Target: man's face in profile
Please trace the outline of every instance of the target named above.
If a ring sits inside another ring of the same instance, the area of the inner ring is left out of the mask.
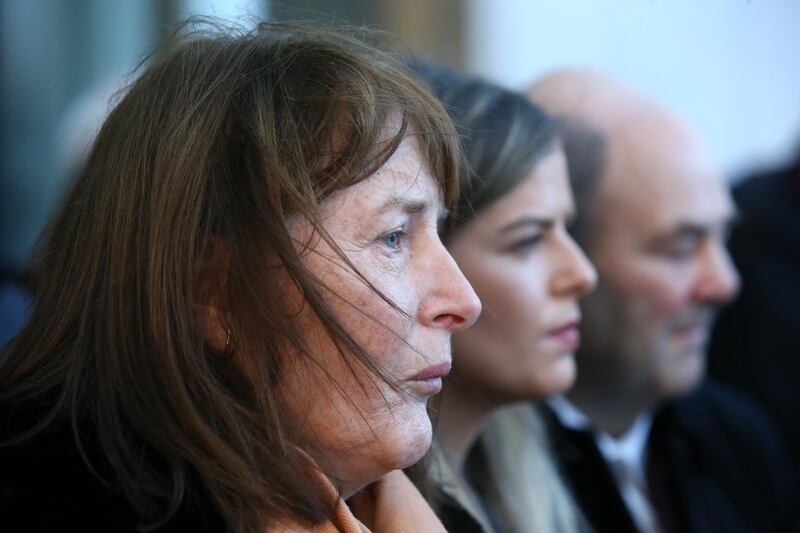
[[[641,117],[636,126],[618,131],[609,140],[609,158],[598,189],[595,226],[587,251],[599,274],[598,290],[587,298],[584,308],[584,347],[578,362],[586,380],[602,379],[604,384],[629,390],[634,394],[652,395],[655,400],[685,392],[699,382],[705,370],[705,348],[716,309],[736,295],[739,281],[724,245],[728,225],[733,214],[732,202],[725,183],[700,142],[688,131],[663,119]]]

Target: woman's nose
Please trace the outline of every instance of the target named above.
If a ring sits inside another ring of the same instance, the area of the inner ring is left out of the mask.
[[[562,237],[562,253],[557,257],[560,262],[553,280],[553,292],[558,295],[580,297],[585,295],[593,290],[597,283],[597,273],[593,265],[579,245],[574,241],[570,235],[565,233]]]
[[[436,255],[435,260],[431,261],[422,276],[430,282],[421,284],[428,287],[426,295],[421,299],[420,320],[428,325],[454,332],[471,326],[477,319],[481,311],[481,303],[473,288],[467,280],[448,251],[439,243],[435,250]]]

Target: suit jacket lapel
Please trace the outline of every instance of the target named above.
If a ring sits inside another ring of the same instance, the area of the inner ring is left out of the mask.
[[[582,511],[596,533],[639,533],[620,494],[614,479],[590,432],[571,429],[563,426],[549,407],[543,406],[543,411],[550,430],[554,450],[558,457],[563,474],[570,484],[574,495]]]
[[[703,449],[705,443],[699,438],[691,437],[691,424],[680,417],[676,410],[676,404],[671,402],[659,411],[655,417],[648,445],[648,460],[647,471],[652,499],[667,533],[713,533],[721,531],[736,533],[750,531],[741,519],[740,510],[735,508],[730,496],[725,494],[718,479],[735,474],[728,472],[717,472],[719,465],[715,457],[729,452],[723,448]]]

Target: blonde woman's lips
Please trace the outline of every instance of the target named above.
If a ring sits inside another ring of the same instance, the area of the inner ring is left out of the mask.
[[[580,320],[573,320],[549,331],[548,335],[553,339],[572,351],[576,350],[580,345],[581,339],[579,325],[580,327]]]

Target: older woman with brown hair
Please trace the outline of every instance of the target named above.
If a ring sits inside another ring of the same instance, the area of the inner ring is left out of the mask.
[[[438,238],[437,224],[455,193],[458,152],[449,120],[439,104],[390,57],[354,39],[319,30],[281,25],[263,25],[251,32],[215,29],[186,32],[151,61],[104,123],[82,174],[43,237],[39,250],[36,302],[27,325],[0,358],[1,441],[0,525],[27,531],[365,531],[437,531],[442,526],[399,469],[413,464],[427,451],[432,437],[426,406],[450,368],[450,334],[471,324],[479,314],[479,301]]]

